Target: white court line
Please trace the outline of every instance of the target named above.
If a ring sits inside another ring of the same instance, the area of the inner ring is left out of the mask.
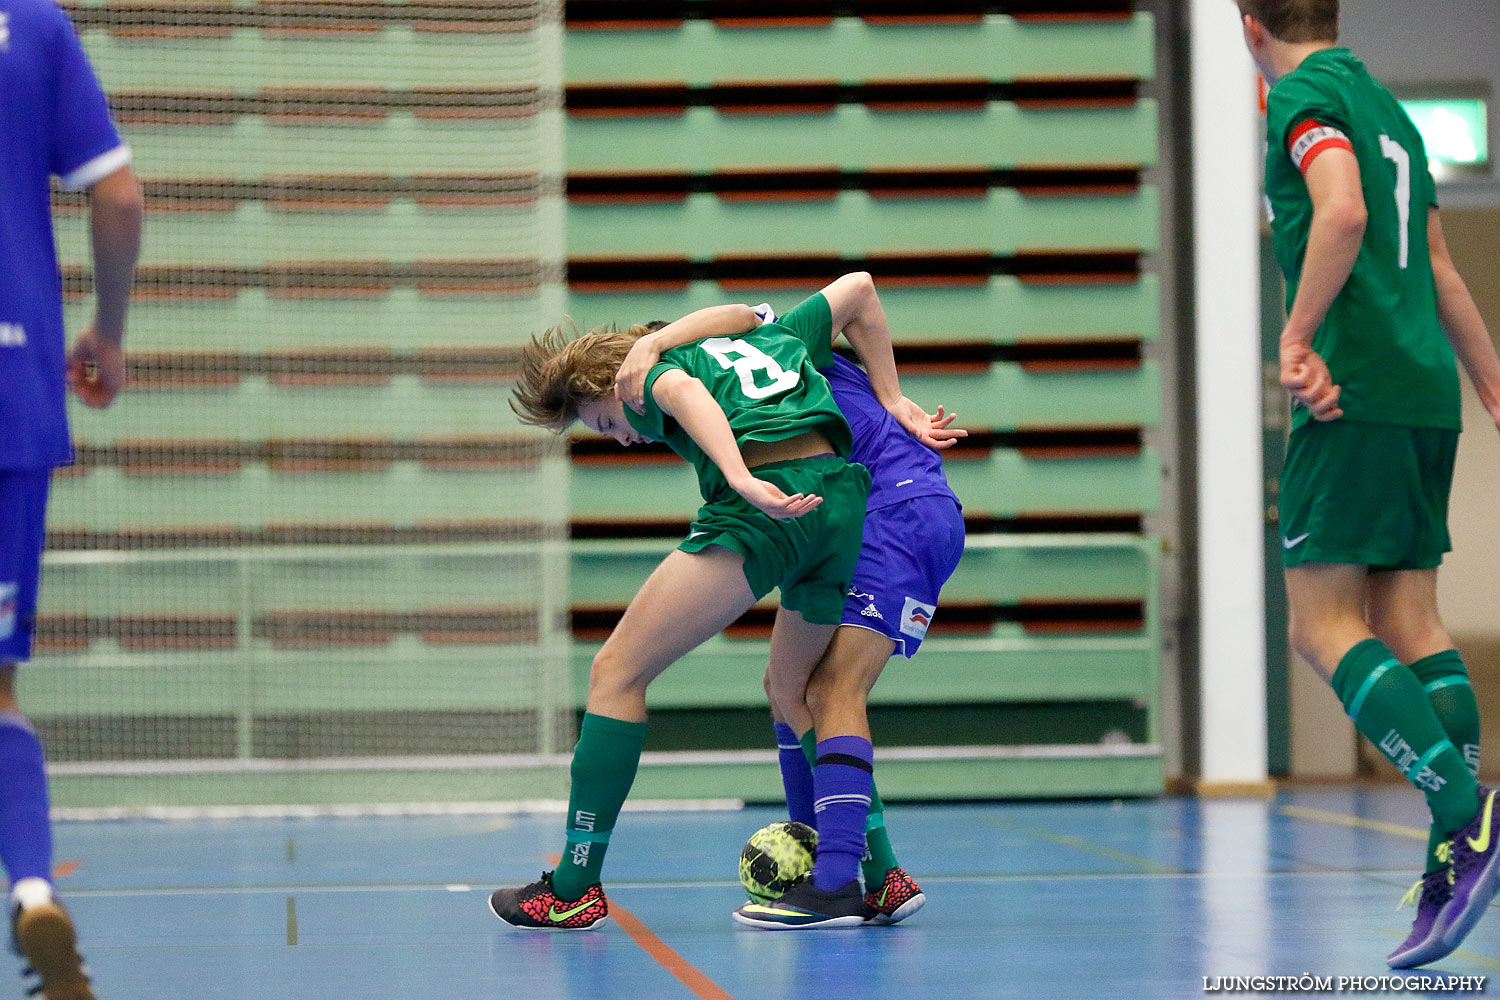
[[[561,798],[511,801],[424,803],[365,803],[308,805],[56,807],[50,811],[55,821],[106,822],[129,820],[171,821],[259,819],[341,819],[470,816],[513,816],[565,814],[568,802]],[[746,808],[743,799],[655,799],[627,800],[621,812],[711,812],[738,811]]]
[[[567,767],[573,758],[571,753],[552,754],[497,754],[310,758],[219,758],[172,760],[63,762],[50,766],[50,773],[69,776],[132,776],[208,774],[295,774],[315,772],[393,771],[397,772],[515,770]],[[931,762],[978,759],[1009,760],[1034,759],[1156,758],[1162,753],[1159,743],[1087,744],[971,745],[899,747],[881,748],[879,760]],[[772,763],[777,759],[773,750],[761,748],[744,750],[648,751],[641,753],[640,764],[644,768]]]
[[[1391,870],[1366,870],[1270,872],[1146,872],[923,876],[923,884],[974,884],[1098,880],[1230,880],[1332,877],[1390,878],[1404,885],[1411,880],[1406,869]],[[64,892],[68,897],[113,897],[212,895],[269,895],[392,892],[438,892],[450,894],[488,890],[478,885],[420,884],[225,886],[75,889]],[[678,889],[740,887],[739,881],[723,880],[698,881],[611,882],[610,890]]]

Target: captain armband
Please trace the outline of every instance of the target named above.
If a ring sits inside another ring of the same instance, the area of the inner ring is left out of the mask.
[[[1352,144],[1346,134],[1336,127],[1308,118],[1293,129],[1288,140],[1288,154],[1295,166],[1305,175],[1316,157],[1329,149],[1340,148],[1353,151]]]

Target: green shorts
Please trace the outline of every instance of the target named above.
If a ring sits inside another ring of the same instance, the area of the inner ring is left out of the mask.
[[[861,546],[866,499],[870,488],[870,473],[862,466],[832,455],[770,463],[753,468],[755,477],[775,484],[787,494],[813,494],[823,497],[823,504],[802,517],[780,520],[771,518],[735,494],[702,506],[679,549],[692,554],[714,544],[743,554],[745,577],[757,600],[779,585],[782,606],[799,612],[809,623],[837,625]]]
[[[1279,502],[1284,567],[1314,562],[1356,564],[1379,570],[1431,569],[1439,565],[1451,546],[1446,518],[1458,440],[1458,430],[1341,420],[1326,423],[1310,422],[1294,430],[1289,439]]]

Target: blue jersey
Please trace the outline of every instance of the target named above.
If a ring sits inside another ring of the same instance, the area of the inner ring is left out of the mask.
[[[129,163],[129,154],[111,120],[106,99],[69,20],[53,0],[0,0],[0,469],[40,469],[71,461],[65,409],[65,353],[60,284],[50,218],[50,177],[56,175],[68,189],[84,189]]]
[[[836,356],[832,367],[820,370],[827,379],[836,403],[851,428],[854,446],[850,460],[865,466],[870,472],[872,484],[867,503],[868,512],[918,497],[940,495],[957,500],[945,478],[940,455],[913,437],[879,402],[867,375],[859,366],[840,356]]]
[[[871,511],[922,496],[945,496],[959,502],[944,477],[940,455],[914,438],[880,403],[866,374],[859,366],[835,354],[832,366],[818,369],[827,380],[836,404],[850,427],[853,437],[853,451],[848,460],[865,466],[871,475],[872,483],[866,507]],[[754,307],[763,322],[776,323],[781,321],[767,303]],[[814,300],[810,298],[792,310],[790,318]]]

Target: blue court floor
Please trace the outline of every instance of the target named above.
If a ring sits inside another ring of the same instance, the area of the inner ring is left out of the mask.
[[[887,819],[899,857],[929,895],[927,908],[902,926],[793,934],[737,929],[727,914],[743,900],[734,876],[738,851],[748,833],[778,817],[775,810],[625,813],[611,845],[605,888],[625,917],[592,934],[526,933],[507,930],[486,909],[491,888],[533,880],[560,846],[561,815],[65,823],[58,828],[58,861],[78,865],[58,882],[81,927],[82,947],[104,1000],[232,998],[239,1000],[625,997],[778,1000],[789,998],[1181,998],[1206,996],[1204,976],[1385,976],[1383,956],[1403,938],[1413,913],[1395,906],[1419,871],[1425,843],[1424,809],[1416,792],[1394,789],[1296,791],[1270,801],[1147,801],[890,807]],[[1424,975],[1500,976],[1500,915],[1491,913],[1460,951]]]

